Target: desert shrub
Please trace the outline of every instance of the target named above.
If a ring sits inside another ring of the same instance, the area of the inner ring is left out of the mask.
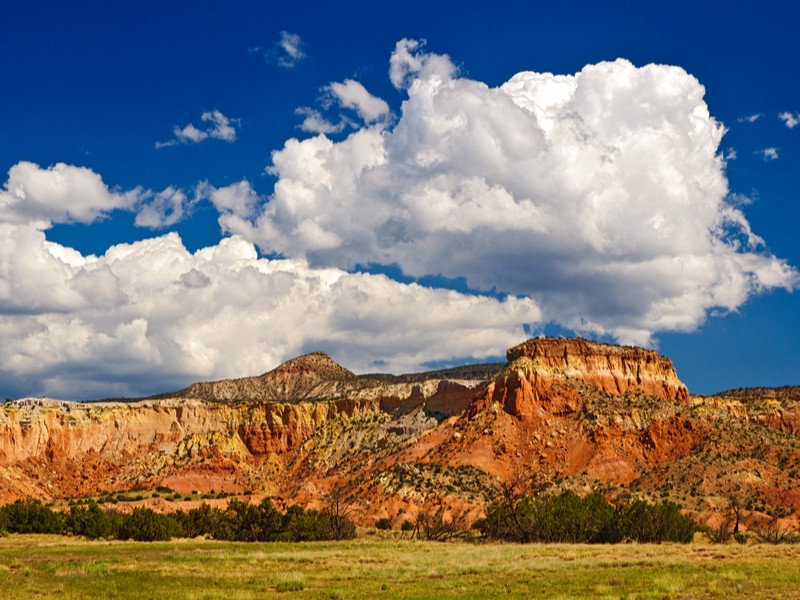
[[[697,527],[693,520],[680,512],[681,507],[676,503],[665,501],[655,504],[651,504],[643,500],[637,499],[629,503],[617,506],[615,510],[615,517],[605,532],[603,538],[597,541],[610,542],[635,541],[645,543],[671,541],[685,543],[691,542]]]
[[[270,498],[266,498],[258,505],[243,502],[236,499],[231,500],[228,505],[226,513],[230,520],[232,537],[227,539],[239,541],[270,541],[282,532],[283,515],[274,506]]]
[[[732,522],[728,519],[724,519],[715,527],[703,527],[702,530],[711,543],[722,544],[729,542],[734,535]]]
[[[119,530],[121,519],[119,515],[101,510],[97,502],[90,502],[87,506],[79,507],[74,505],[66,516],[66,529],[75,535],[82,536],[92,539],[117,537]]]
[[[226,512],[218,508],[213,508],[209,505],[204,503],[199,507],[192,509],[187,512],[177,511],[175,516],[181,524],[185,535],[192,538],[200,536],[206,536],[218,539],[233,539],[230,520]]]
[[[93,539],[102,538],[132,539],[139,541],[167,540],[180,536],[207,536],[217,539],[237,541],[305,541],[350,539],[356,536],[355,524],[345,514],[339,514],[334,521],[331,514],[314,510],[305,510],[299,506],[290,506],[284,514],[267,498],[259,504],[251,504],[233,499],[225,510],[204,504],[194,509],[167,514],[157,513],[150,508],[137,507],[129,515],[103,510],[93,501],[86,505],[72,505],[68,513],[59,513],[37,502],[17,502],[0,507],[0,530],[12,533],[45,533],[56,534],[69,533]]]
[[[391,521],[387,518],[381,518],[376,522],[375,527],[379,530],[392,530],[392,525]]]
[[[467,537],[470,533],[465,513],[450,510],[450,514],[446,514],[445,507],[437,503],[425,504],[420,510],[417,517],[417,532],[424,534],[425,539],[432,541],[445,541]]]
[[[136,507],[131,514],[122,516],[118,532],[118,538],[123,540],[130,539],[138,541],[164,541],[184,534],[179,521],[171,515],[158,513],[148,508]]]
[[[624,541],[656,542],[667,541],[690,542],[696,528],[691,518],[680,513],[680,505],[665,501],[658,504],[650,504],[640,499],[614,507],[599,494],[591,494],[582,498],[573,492],[566,491],[556,495],[541,497],[507,495],[502,501],[489,504],[486,518],[477,523],[477,527],[487,538],[518,542],[614,543]]]
[[[797,533],[794,529],[783,524],[778,516],[772,516],[769,520],[752,529],[752,533],[759,542],[771,544],[792,543],[799,541]]]
[[[289,506],[283,518],[283,533],[280,537],[288,541],[315,541],[332,539],[331,530],[328,520],[325,515],[315,510],[305,510],[299,506]]]
[[[38,501],[19,501],[3,506],[0,510],[0,529],[14,533],[62,534],[66,532],[65,518],[63,514],[43,505]]]
[[[401,527],[401,531],[412,531],[414,528],[414,524],[410,519],[406,519],[402,522]]]

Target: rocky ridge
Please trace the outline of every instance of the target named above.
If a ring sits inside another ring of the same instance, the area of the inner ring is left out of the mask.
[[[800,446],[797,435],[798,400],[790,393],[733,393],[715,397],[690,396],[669,360],[652,351],[575,339],[535,338],[509,349],[505,367],[481,366],[482,379],[455,379],[445,375],[358,377],[320,352],[300,357],[258,377],[198,384],[170,396],[133,402],[77,403],[38,399],[7,402],[0,411],[0,499],[29,498],[51,499],[98,494],[102,491],[166,485],[176,490],[255,492],[313,506],[334,488],[346,488],[365,522],[384,516],[400,521],[431,500],[478,512],[499,486],[514,481],[528,487],[559,486],[584,491],[599,489],[611,494],[635,493],[674,499],[701,513],[720,509],[734,492],[750,498],[752,511],[800,509]],[[463,376],[469,368],[450,372]]]

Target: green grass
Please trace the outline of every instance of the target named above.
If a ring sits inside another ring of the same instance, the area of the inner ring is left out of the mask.
[[[223,598],[227,599],[276,597],[333,598],[484,598],[509,597],[546,598],[800,598],[800,546],[675,544],[595,546],[580,545],[442,544],[396,540],[362,539],[349,542],[248,544],[197,540],[152,543],[88,541],[54,536],[11,536],[0,538],[0,588],[3,598],[57,597],[62,598]]]

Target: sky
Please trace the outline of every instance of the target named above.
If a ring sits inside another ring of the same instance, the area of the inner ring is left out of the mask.
[[[459,2],[326,2],[31,2],[6,5],[0,57],[0,398],[47,395],[67,399],[137,396],[179,389],[192,382],[260,374],[299,354],[322,349],[354,372],[407,372],[468,362],[503,360],[507,348],[535,335],[566,335],[650,347],[671,358],[692,393],[711,393],[737,387],[800,384],[797,221],[800,177],[800,46],[795,32],[800,7],[790,2],[671,3],[610,2]]]

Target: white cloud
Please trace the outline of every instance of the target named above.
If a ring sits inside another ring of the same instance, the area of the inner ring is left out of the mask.
[[[155,147],[160,148],[174,146],[179,144],[198,143],[210,138],[231,142],[237,140],[237,132],[235,126],[238,120],[228,118],[218,110],[213,110],[202,113],[201,121],[207,124],[204,129],[199,129],[191,123],[183,127],[177,127],[173,129],[174,138],[164,142],[156,142]]]
[[[756,114],[747,115],[739,117],[737,120],[740,123],[746,123],[751,124],[763,117],[763,113],[754,113]]]
[[[289,69],[294,68],[306,55],[303,49],[304,43],[299,35],[282,30],[277,46],[279,50],[277,54],[277,61],[280,66]]]
[[[724,156],[725,160],[728,161],[736,160],[738,157],[738,155],[735,149],[731,147],[730,146]]]
[[[360,83],[347,78],[344,82],[333,82],[323,88],[324,94],[320,101],[324,109],[329,109],[334,106],[355,111],[363,123],[387,125],[391,112],[387,103],[382,99],[372,95]],[[347,128],[357,128],[358,124],[339,112],[336,123],[326,117],[318,110],[310,107],[298,107],[295,113],[304,117],[303,121],[298,127],[303,131],[309,133],[330,135],[340,133]]]
[[[253,245],[236,238],[226,238],[218,245],[190,254],[175,233],[128,245],[113,246],[101,258],[74,256],[71,265],[56,258],[62,247],[51,253],[40,231],[25,241],[24,254],[12,254],[27,263],[2,281],[15,287],[13,297],[25,307],[8,305],[0,287],[0,382],[19,382],[16,388],[2,390],[6,395],[37,394],[72,397],[142,394],[183,386],[192,381],[258,374],[303,351],[326,349],[347,366],[359,370],[375,370],[375,360],[385,360],[388,370],[401,371],[416,368],[425,361],[465,355],[479,359],[496,354],[525,336],[521,324],[537,322],[540,312],[533,301],[522,299],[497,300],[402,284],[380,275],[348,274],[338,269],[310,269],[303,260],[259,260]],[[0,245],[31,234],[30,230],[9,232],[0,227]]]
[[[788,128],[792,129],[797,126],[800,122],[800,113],[792,113],[787,111],[779,114],[779,119],[783,121]]]
[[[308,107],[300,107],[296,109],[295,113],[304,117],[303,121],[299,126],[300,129],[308,133],[318,133],[327,134],[340,133],[349,124],[347,120],[340,118],[338,123],[335,124],[324,117],[318,110]]]
[[[241,217],[249,217],[259,201],[259,197],[248,181],[242,181],[222,188],[216,188],[205,182],[199,185],[196,191],[197,196],[210,200],[219,213],[223,215],[230,214]]]
[[[114,190],[91,170],[61,164],[45,169],[28,162],[13,166],[0,196],[0,378],[6,395],[37,394],[79,397],[163,391],[197,380],[255,374],[305,350],[324,349],[355,370],[375,370],[375,361],[385,361],[387,370],[407,371],[431,360],[495,355],[524,336],[523,325],[551,321],[576,331],[612,335],[624,342],[649,343],[658,331],[692,330],[714,312],[734,310],[757,292],[797,286],[797,271],[768,252],[740,209],[745,202],[729,192],[720,142],[725,129],[709,115],[700,83],[680,68],[653,64],[638,69],[625,60],[587,66],[575,75],[522,72],[498,88],[461,77],[448,57],[423,52],[421,43],[402,39],[389,62],[392,84],[408,93],[398,120],[391,123],[351,84],[336,100],[358,112],[366,124],[338,143],[321,134],[304,140],[290,139],[273,156],[269,171],[277,178],[272,196],[260,197],[246,180],[220,188],[202,182],[192,199],[207,198],[220,213],[220,226],[233,236],[192,255],[174,233],[136,243],[113,246],[102,256],[88,256],[46,240],[44,231],[56,222],[91,222],[119,209],[137,211],[137,223],[156,228],[176,222],[191,205],[183,191]],[[398,264],[410,276],[463,277],[472,288],[509,294],[506,300],[402,284],[382,276],[346,272],[367,263]],[[212,110],[201,133],[224,140],[231,135]],[[253,242],[270,254],[290,257],[284,261],[259,258]],[[183,127],[184,136],[202,137]]]
[[[388,370],[403,371],[417,368],[426,361],[465,356],[481,359],[498,354],[524,336],[523,325],[537,323],[541,313],[533,300],[510,298],[504,301],[398,283],[382,275],[350,274],[338,269],[314,269],[301,259],[273,260],[259,258],[254,245],[236,237],[224,239],[218,244],[190,254],[175,233],[130,244],[113,245],[103,256],[85,256],[73,249],[45,240],[43,219],[66,220],[72,208],[87,223],[118,207],[135,208],[124,194],[109,191],[99,176],[87,169],[59,165],[49,169],[23,162],[11,169],[1,200],[14,208],[0,212],[0,378],[4,396],[43,394],[71,398],[140,394],[179,388],[195,380],[250,375],[263,372],[298,354],[317,349],[327,350],[350,368],[375,371],[375,361],[382,360]],[[226,219],[250,215],[260,199],[247,181],[220,188],[201,183],[194,196],[210,200]],[[185,194],[170,187],[160,194],[144,193],[148,201],[138,218],[147,226],[159,226],[172,219],[185,200]]]
[[[161,192],[149,196],[140,203],[135,220],[135,226],[146,227],[153,229],[162,229],[175,224],[183,219],[189,205],[189,201],[185,193],[170,186]]]
[[[73,222],[88,223],[115,209],[130,209],[145,193],[139,188],[126,192],[108,189],[100,176],[89,169],[59,163],[46,169],[30,162],[22,161],[10,168],[4,188],[0,190],[0,223],[34,223],[38,229],[47,229],[54,223],[66,223]]]
[[[414,81],[427,81],[432,82],[449,80],[456,74],[457,70],[448,56],[422,52],[422,48],[426,45],[425,40],[402,39],[397,43],[390,60],[390,80],[397,90],[407,87]]]
[[[209,134],[205,131],[200,130],[191,123],[182,128],[175,127],[173,131],[177,140],[177,141],[185,143],[193,142],[194,143],[200,143],[209,137]]]
[[[384,100],[369,93],[362,84],[351,79],[346,79],[345,81],[332,83],[326,88],[342,107],[354,110],[365,123],[370,124],[385,118],[390,112],[389,106]]]
[[[265,251],[306,258],[315,266],[351,269],[362,263],[398,264],[409,276],[440,275],[465,278],[472,288],[529,296],[542,306],[545,318],[577,331],[611,334],[623,342],[650,343],[657,331],[692,331],[715,309],[734,310],[755,293],[775,287],[794,288],[798,275],[789,265],[766,252],[739,209],[731,204],[720,145],[725,128],[709,115],[702,85],[681,68],[659,65],[636,67],[624,59],[587,66],[574,76],[522,72],[497,89],[456,75],[457,70],[446,56],[426,54],[414,40],[402,40],[391,57],[391,83],[409,93],[398,122],[392,128],[368,126],[335,143],[323,135],[301,141],[292,139],[274,153],[269,171],[278,177],[273,196],[249,217],[224,222],[226,229],[258,243]]]
[[[207,130],[210,137],[230,142],[235,141],[237,136],[236,130],[231,124],[231,119],[230,119],[217,110],[204,112],[201,117],[202,121],[210,123],[211,127]]]
[[[774,147],[767,147],[757,152],[757,154],[760,154],[766,162],[777,160],[779,157],[778,149]]]

